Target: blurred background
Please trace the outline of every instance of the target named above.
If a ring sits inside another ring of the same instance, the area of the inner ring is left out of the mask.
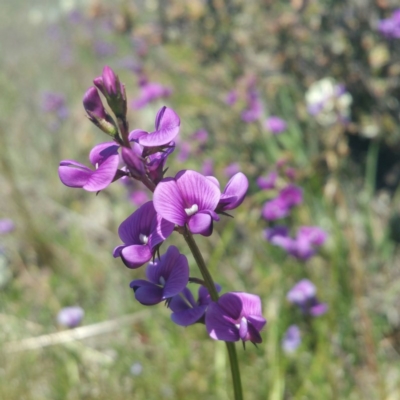
[[[400,399],[400,207],[398,186],[400,178],[400,14],[396,0],[295,0],[278,2],[270,0],[194,0],[38,1],[4,0],[0,17],[0,399],[230,399],[231,381],[224,343],[211,340],[200,323],[186,329],[173,324],[166,306],[142,307],[135,299],[128,283],[143,276],[145,269],[129,270],[111,252],[119,244],[118,225],[151,196],[140,187],[117,182],[98,194],[65,187],[58,178],[57,167],[62,159],[74,159],[89,166],[88,153],[94,145],[110,139],[89,122],[82,106],[82,96],[107,64],[117,73],[127,89],[130,127],[153,131],[156,112],[163,104],[174,109],[182,119],[177,148],[168,161],[170,177],[183,168],[217,176],[223,188],[234,172],[243,171],[251,183],[244,204],[216,225],[212,237],[197,240],[215,280],[227,291],[245,291],[260,295],[267,324],[259,347],[238,345],[245,399]],[[279,214],[274,206],[287,186],[302,190],[302,198]],[[176,233],[166,241],[188,256],[193,276],[200,276],[185,244]],[[308,299],[295,301],[287,294],[305,279],[309,289]],[[321,238],[303,241],[304,226],[319,227]],[[278,226],[285,226],[285,241],[276,240]]]

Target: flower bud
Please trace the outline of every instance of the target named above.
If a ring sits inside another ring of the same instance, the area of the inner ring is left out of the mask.
[[[100,90],[105,97],[109,106],[114,113],[118,118],[125,118],[127,110],[127,106],[125,88],[120,82],[118,77],[110,67],[104,66],[102,76],[98,77],[93,80],[94,85]]]
[[[117,126],[111,116],[108,114],[103,105],[100,97],[96,88],[91,86],[86,92],[83,99],[83,104],[86,111],[90,120],[104,132],[111,136],[115,138],[118,132]]]

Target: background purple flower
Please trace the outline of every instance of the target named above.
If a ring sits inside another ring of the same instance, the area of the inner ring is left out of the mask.
[[[278,177],[278,173],[275,171],[271,171],[266,177],[262,176],[258,177],[256,181],[259,188],[263,190],[267,190],[275,188],[276,181]]]
[[[314,317],[322,315],[326,312],[328,308],[327,304],[319,302],[316,296],[316,287],[311,281],[307,279],[303,279],[294,285],[292,289],[287,293],[287,297],[288,301],[297,305],[301,309],[304,314],[310,315]]]
[[[12,220],[8,218],[3,218],[5,219],[0,219],[0,234],[6,234],[11,232],[15,229],[15,225],[13,221]]]
[[[71,307],[66,307],[60,310],[57,316],[57,321],[59,325],[70,328],[74,328],[80,324],[84,316],[84,311],[81,307],[75,306]]]
[[[287,330],[282,341],[282,348],[285,353],[289,354],[295,352],[300,345],[301,343],[301,333],[299,327],[296,325],[291,325]]]
[[[282,119],[276,116],[270,116],[270,117],[266,119],[265,124],[264,124],[266,129],[268,130],[273,134],[279,134],[283,132],[287,129],[287,123]]]

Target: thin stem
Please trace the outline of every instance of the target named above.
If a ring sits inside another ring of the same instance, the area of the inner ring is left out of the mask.
[[[216,302],[219,297],[214,282],[210,273],[207,268],[201,253],[191,233],[187,227],[184,227],[183,235],[201,272],[205,284],[210,294],[212,300]],[[233,388],[234,390],[234,400],[243,400],[241,380],[239,366],[236,351],[235,342],[226,342],[225,341],[229,357]]]
[[[206,266],[205,262],[199,249],[189,229],[185,228],[183,235],[186,241],[199,268],[203,278],[206,286],[210,294],[212,300],[216,302],[219,297],[214,283],[211,275]]]
[[[234,391],[235,400],[242,400],[243,398],[241,380],[240,372],[239,367],[236,350],[235,343],[233,342],[225,342],[227,349],[229,357],[231,370],[232,380],[233,387]]]

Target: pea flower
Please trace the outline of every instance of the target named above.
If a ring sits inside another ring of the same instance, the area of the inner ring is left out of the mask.
[[[66,307],[60,310],[57,316],[57,321],[59,325],[64,326],[69,328],[73,328],[79,325],[81,322],[84,316],[84,311],[81,307],[75,306],[71,307]]]
[[[114,257],[120,257],[124,263],[128,268],[137,268],[150,261],[157,248],[166,238],[170,236],[174,228],[174,224],[160,217],[156,212],[152,200],[144,204],[126,219],[120,226],[118,232],[120,237],[124,244],[116,247],[113,252]]]
[[[265,230],[265,238],[272,244],[280,247],[287,251],[288,254],[300,260],[307,260],[316,254],[317,248],[325,243],[327,237],[327,233],[319,227],[307,226],[300,227],[295,238],[291,238],[289,235],[289,231],[286,227],[280,226],[276,226],[276,227]]]
[[[12,220],[8,218],[3,218],[5,219],[0,219],[0,234],[6,234],[11,232],[15,229],[15,225],[13,221]]]
[[[169,97],[172,92],[171,88],[162,85],[162,84],[155,82],[143,82],[143,80],[140,84],[140,94],[138,98],[131,102],[132,108],[136,109],[140,109],[144,107],[148,104],[158,99],[165,98]]]
[[[282,119],[276,116],[269,116],[271,117],[267,118],[264,125],[266,129],[272,133],[272,134],[277,135],[283,132],[287,129],[287,123]]]
[[[174,246],[170,246],[165,254],[160,257],[160,259],[153,262],[150,262],[146,270],[146,276],[148,280],[135,280],[130,283],[130,287],[134,290],[135,297],[142,305],[154,305],[159,303],[164,300],[168,300],[182,291],[188,283],[189,275],[189,267],[187,259],[184,255],[180,254],[179,250]]]
[[[284,352],[288,354],[293,353],[297,350],[301,343],[301,333],[299,327],[296,325],[291,325],[287,330],[282,341],[282,348]]]
[[[267,190],[275,188],[276,181],[278,177],[278,173],[275,171],[271,171],[266,177],[262,176],[258,177],[256,181],[259,188],[263,190]]]
[[[204,316],[207,308],[211,301],[210,295],[206,287],[200,286],[198,290],[198,298],[196,302],[190,290],[186,287],[182,292],[172,298],[169,304],[170,309],[174,312],[171,315],[172,321],[178,325],[184,326],[188,326],[198,322],[204,323]],[[215,285],[218,293],[221,289],[220,285]]]
[[[268,220],[274,220],[279,219],[285,217],[289,214],[291,209],[295,206],[302,203],[303,199],[303,191],[300,187],[290,184],[283,189],[282,189],[277,197],[265,203],[262,212],[263,217]]]
[[[304,314],[313,316],[314,317],[320,316],[326,313],[328,307],[326,303],[320,303],[316,296],[316,287],[312,282],[307,279],[303,279],[293,286],[293,288],[287,293],[287,297],[288,301],[297,305],[301,309]]]
[[[400,37],[400,9],[398,9],[393,12],[392,16],[386,19],[380,20],[378,24],[378,31],[384,36],[389,39],[399,39]]]
[[[137,136],[137,142],[141,145],[145,147],[150,147],[150,148],[168,145],[176,137],[179,132],[180,124],[180,119],[176,112],[170,108],[163,106],[158,112],[156,116],[155,123],[155,131],[149,133],[145,131],[140,131]]]
[[[61,161],[58,171],[60,179],[64,185],[75,188],[82,188],[88,191],[96,192],[105,189],[117,176],[119,160],[118,150],[119,146],[113,142],[108,142],[97,145],[93,148],[89,155],[89,159],[92,165],[96,168],[93,170],[80,163],[73,160],[65,160]]]
[[[221,296],[217,302],[212,302],[208,307],[205,318],[206,328],[211,338],[215,340],[221,340],[231,342],[242,340],[243,342],[250,341],[253,343],[261,343],[262,339],[260,333],[266,322],[261,313],[261,299],[256,295],[240,292],[229,292]]]
[[[221,196],[217,207],[216,212],[220,213],[237,208],[243,201],[247,191],[248,187],[248,181],[246,176],[242,173],[238,172],[229,180]],[[214,182],[219,186],[219,180],[213,179]]]
[[[219,217],[215,211],[220,199],[220,191],[217,185],[196,171],[188,170],[184,170],[177,173],[176,178],[167,178],[162,180],[155,189],[153,198],[154,204],[154,208],[161,217],[174,224],[181,226],[187,225],[192,233],[198,233],[204,236],[210,236],[213,228],[213,220],[219,221]]]

